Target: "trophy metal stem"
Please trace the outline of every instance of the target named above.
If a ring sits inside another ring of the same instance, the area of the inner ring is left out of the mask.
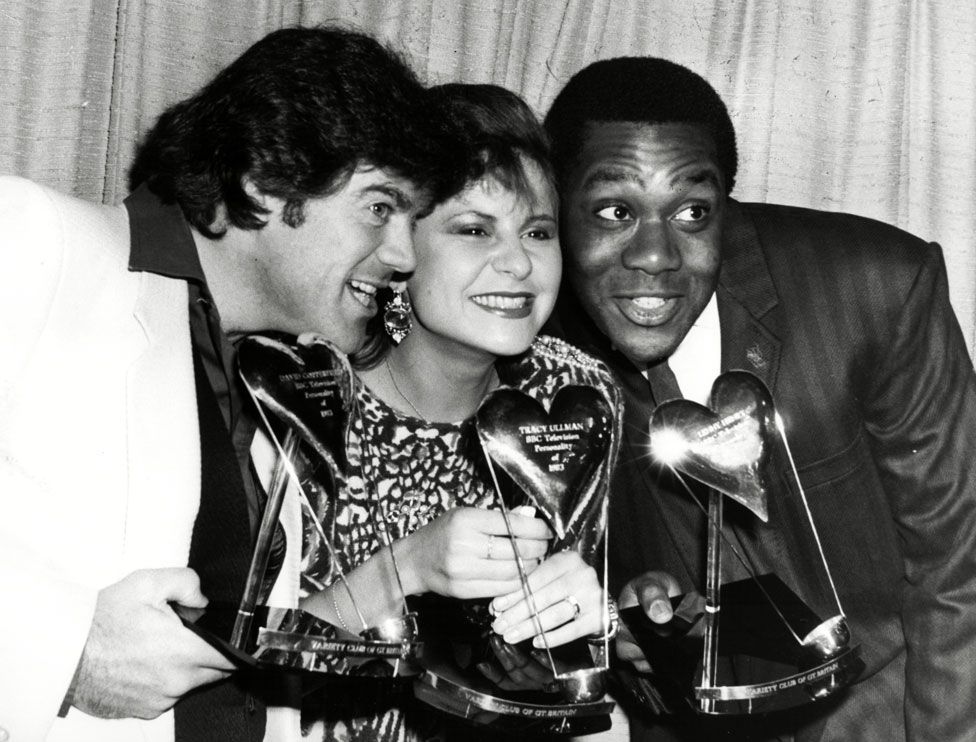
[[[708,531],[707,546],[705,622],[702,688],[713,688],[717,681],[718,645],[718,635],[721,605],[721,570],[722,554],[721,545],[723,514],[723,495],[718,491],[710,490],[708,508]],[[712,700],[705,700],[706,712],[711,711]]]
[[[259,528],[256,542],[244,589],[231,636],[231,644],[243,650],[250,633],[255,609],[267,568],[273,541],[289,478],[289,474],[285,461],[286,457],[292,456],[298,448],[299,439],[294,431],[289,430],[282,446],[284,454],[277,459],[269,488],[267,501]]]
[[[796,482],[802,504],[815,541],[824,570],[831,588],[836,605],[841,615],[845,615],[834,580],[825,555],[816,525],[814,521],[802,483],[799,476],[785,432],[785,427],[781,417],[777,411],[774,418],[777,432],[784,449],[790,465],[794,480]]]
[[[522,588],[530,609],[536,630],[543,641],[545,651],[554,676],[558,675],[555,661],[552,655],[551,649],[542,627],[538,609],[535,603],[534,596],[529,586],[524,564],[515,539],[512,529],[507,505],[504,500],[491,457],[488,452],[484,451],[488,467],[498,499],[507,530],[512,541],[512,546]]]
[[[749,577],[766,600],[770,607],[777,615],[798,645],[802,645],[803,641],[769,594],[762,582],[757,576],[753,568],[733,542],[725,532],[720,521],[717,530],[724,544],[730,549]],[[709,520],[709,534],[711,534],[713,521],[709,510],[700,502],[679,472],[673,469],[671,470],[692,500],[702,511]],[[721,494],[712,490],[710,494]],[[719,513],[723,513],[724,509],[720,508]],[[721,554],[718,558],[721,562]]]

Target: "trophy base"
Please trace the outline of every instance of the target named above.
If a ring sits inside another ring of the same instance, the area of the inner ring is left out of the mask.
[[[829,697],[853,683],[864,669],[858,646],[840,648],[826,657],[813,646],[800,643],[784,625],[784,617],[800,637],[825,623],[774,574],[722,585],[719,631],[717,677],[713,687],[702,686],[702,664],[704,633],[704,600],[695,593],[672,599],[676,613],[668,624],[653,624],[637,606],[620,612],[654,670],[652,680],[667,710],[674,712],[689,708],[706,715],[737,715],[765,713],[799,706]],[[769,604],[772,599],[783,618]]]
[[[520,645],[508,645],[490,630],[491,617],[487,600],[462,601],[437,595],[411,596],[407,604],[419,614],[421,635],[424,640],[423,673],[414,680],[414,694],[422,702],[474,725],[510,732],[513,737],[522,734],[588,734],[608,728],[614,703],[605,701],[605,671],[594,666],[590,650],[584,640],[553,648],[547,653],[558,669],[555,673],[526,640]],[[499,653],[508,655],[513,664],[524,669],[527,664],[538,665],[529,675],[550,681],[545,689],[512,690],[499,688],[477,667],[484,662],[495,665]]]
[[[502,697],[471,688],[468,679],[460,682],[428,670],[414,680],[414,694],[417,699],[431,706],[480,726],[490,726],[493,730],[529,734],[565,734],[579,735],[595,733],[610,728],[610,716],[615,704],[605,701],[582,703],[538,703],[516,700],[511,696]]]
[[[172,605],[184,625],[239,665],[259,668],[268,667],[320,674],[343,675],[356,675],[364,672],[364,666],[370,665],[367,674],[377,675],[375,667],[377,660],[390,664],[390,676],[416,675],[420,670],[416,663],[421,654],[422,643],[406,636],[396,641],[384,641],[352,634],[302,610],[262,607],[255,610],[249,631],[237,643],[232,639],[238,612],[237,607],[224,603],[212,603],[205,609],[190,609],[183,606]],[[414,617],[408,613],[408,625],[414,625]]]
[[[232,661],[239,665],[254,667],[258,665],[252,651],[254,647],[254,631],[249,632],[238,645],[232,638],[238,613],[237,606],[213,600],[206,608],[194,608],[175,603],[169,604],[185,626]],[[259,608],[255,612],[251,626],[262,626],[267,618],[267,608]]]

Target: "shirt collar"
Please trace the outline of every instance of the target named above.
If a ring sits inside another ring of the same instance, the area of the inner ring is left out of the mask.
[[[675,376],[684,397],[700,404],[707,405],[710,397],[712,384],[721,372],[721,333],[716,294],[713,293],[709,302],[672,355],[668,358],[668,363]]]
[[[142,271],[194,282],[205,286],[206,281],[191,230],[178,204],[166,204],[143,183],[125,199],[124,204],[128,211],[130,227],[130,247],[129,270],[137,272]]]

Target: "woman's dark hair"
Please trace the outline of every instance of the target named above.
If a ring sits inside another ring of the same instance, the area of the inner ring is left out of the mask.
[[[737,170],[737,152],[734,128],[725,105],[718,94],[707,81],[687,68],[664,59],[649,57],[621,57],[595,62],[575,74],[557,96],[545,119],[545,125],[552,142],[554,160],[562,183],[575,164],[585,139],[587,124],[606,122],[628,122],[652,124],[681,123],[700,125],[711,135],[716,146],[718,163],[725,177],[727,194],[733,189]]]
[[[285,200],[284,221],[294,227],[304,220],[304,201],[341,189],[359,164],[369,164],[406,178],[436,194],[457,184],[446,128],[430,113],[425,91],[403,60],[368,35],[332,27],[281,29],[255,43],[194,96],[167,109],[142,141],[129,174],[130,190],[144,183],[167,203],[178,203],[191,226],[210,238],[219,238],[224,230],[212,229],[219,205],[225,205],[227,223],[244,230],[264,227],[266,210],[249,197],[244,188],[245,177],[262,193]]]
[[[534,198],[526,167],[526,161],[536,164],[555,192],[555,178],[547,135],[531,108],[515,93],[496,85],[451,83],[432,87],[427,92],[430,109],[450,124],[455,141],[460,151],[460,163],[463,183],[435,200],[435,205],[455,196],[469,186],[488,176],[496,180],[505,188],[528,200]],[[383,328],[383,309],[367,324],[367,340],[363,348],[352,359],[356,368],[367,369],[378,365],[393,345]],[[380,291],[379,304],[382,309],[391,297],[392,291]]]
[[[522,98],[503,87],[487,84],[466,84],[452,83],[433,87],[427,92],[432,108],[452,124],[465,160],[463,185],[440,200],[446,200],[486,176],[492,177],[504,187],[526,198],[533,198],[525,168],[525,159],[535,163],[550,183],[554,185],[554,175],[548,137],[539,120]]]

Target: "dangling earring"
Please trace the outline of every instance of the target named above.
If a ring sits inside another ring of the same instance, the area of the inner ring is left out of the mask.
[[[384,328],[395,344],[399,344],[409,333],[412,328],[411,312],[412,308],[408,296],[405,291],[395,291],[391,300],[386,304],[383,317]]]

